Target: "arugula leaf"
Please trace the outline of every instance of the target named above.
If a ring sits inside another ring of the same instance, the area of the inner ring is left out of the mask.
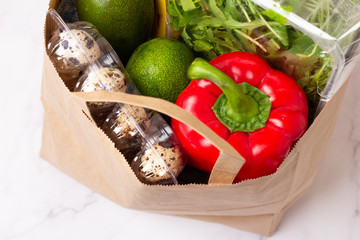
[[[279,39],[280,43],[285,47],[287,48],[289,47],[289,43],[288,30],[287,26],[274,26],[272,27],[274,30],[280,37],[281,35],[281,39]]]
[[[280,14],[271,9],[267,10],[260,13],[266,16],[272,20],[273,20],[281,24],[286,24],[287,21],[285,16],[283,16]],[[283,6],[282,8],[288,12],[290,12],[292,11],[292,7],[290,6]]]
[[[201,28],[206,27],[218,28],[222,28],[222,23],[217,18],[210,16],[201,16],[203,17],[194,18],[193,21],[189,22],[189,24],[194,25],[195,25]]]
[[[190,23],[195,19],[201,14],[202,14],[202,10],[199,8],[193,10],[185,12],[179,22],[179,28],[184,27],[188,24]]]
[[[291,52],[300,56],[306,57],[317,56],[321,56],[322,51],[318,45],[314,43],[312,39],[304,34],[296,33],[295,38],[292,43],[292,47],[288,50]]]
[[[217,6],[216,0],[209,0],[209,7],[211,11],[214,15],[216,17],[221,21],[227,20],[226,19],[224,12]]]
[[[287,18],[279,14],[271,9],[268,10],[261,13],[265,16],[266,16],[271,19],[281,24],[285,24],[287,20],[285,19]]]
[[[181,11],[180,10],[176,2],[177,1],[169,1],[167,6],[167,10],[171,17],[171,21],[170,22],[171,27],[177,31],[180,30],[179,23],[179,21],[182,17]]]
[[[194,50],[198,52],[205,51],[209,51],[213,49],[214,48],[212,44],[204,40],[195,40],[194,43]]]
[[[168,11],[171,17],[170,25],[177,31],[184,27],[199,16],[203,15],[202,9],[200,7],[196,7],[191,10],[184,11],[183,8],[185,8],[180,6],[176,3],[178,2],[174,0],[173,1],[169,1],[167,8]]]
[[[180,17],[180,15],[178,7],[176,3],[176,1],[168,1],[167,10],[170,16],[172,16],[172,18],[175,17]]]
[[[190,11],[196,9],[196,7],[193,1],[194,0],[180,0],[182,7],[184,11]]]
[[[187,33],[187,29],[188,28],[184,27],[181,35],[184,41],[188,46],[192,48],[193,47],[193,43],[191,38],[189,34]]]
[[[224,11],[225,16],[228,18],[232,18],[238,21],[242,18],[241,17],[240,13],[236,7],[233,6],[236,6],[235,0],[226,0]]]

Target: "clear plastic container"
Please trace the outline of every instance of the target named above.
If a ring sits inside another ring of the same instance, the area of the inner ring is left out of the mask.
[[[88,102],[88,106],[93,118],[114,143],[116,147],[125,157],[141,182],[148,184],[177,184],[177,177],[184,168],[186,161],[185,157],[168,123],[163,119],[159,113],[140,107],[120,103],[98,102]],[[89,22],[78,22],[66,24],[55,10],[49,9],[47,17],[47,24],[51,26],[51,35],[47,44],[47,52],[56,69],[70,90],[88,92],[102,90],[115,92],[119,91],[134,94],[139,94],[126,72],[120,60],[110,45]]]
[[[130,84],[127,82],[127,78],[123,70],[120,70],[121,67],[113,60],[109,61],[109,57],[107,56],[104,58],[108,61],[101,61],[104,59],[100,59],[88,67],[78,80],[75,86],[74,91],[83,92],[89,92],[101,90],[109,91],[114,92],[126,92],[127,88]],[[116,104],[111,102],[88,102],[87,104],[93,118],[99,126],[103,126],[102,125],[105,119],[112,111]]]
[[[176,178],[180,173],[184,166],[183,154],[171,129],[162,117],[158,114],[143,108],[122,104],[118,104],[105,121],[103,128],[110,138],[114,140],[116,147],[129,159],[131,159],[130,164],[135,173],[143,183],[154,184],[172,184],[177,182]]]
[[[70,90],[73,90],[76,82],[80,76],[91,63],[94,62],[101,57],[101,42],[96,41],[100,38],[100,35],[96,29],[91,24],[80,22],[68,24],[68,29],[63,29],[58,27],[62,20],[59,18],[53,18],[53,24],[50,25],[51,29],[51,34],[52,36],[47,44],[47,53],[52,61],[60,76]]]
[[[329,0],[228,0],[221,1],[213,0],[193,0],[187,1],[167,0],[167,11],[168,15],[167,30],[167,36],[181,37],[186,43],[205,58],[209,60],[224,53],[235,51],[246,51],[256,53],[263,57],[274,67],[288,74],[298,81],[305,91],[309,100],[310,110],[314,113],[317,107],[318,112],[331,98],[347,79],[358,57],[358,51],[360,20],[360,0],[345,0],[341,1]]]

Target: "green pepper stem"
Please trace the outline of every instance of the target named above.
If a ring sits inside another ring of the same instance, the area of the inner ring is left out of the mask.
[[[225,96],[227,100],[225,105],[227,115],[235,121],[245,122],[248,121],[255,116],[259,114],[259,105],[257,101],[252,97],[245,94],[242,87],[234,82],[231,78],[224,73],[218,69],[214,67],[204,60],[200,58],[196,58],[193,62],[189,67],[188,72],[188,77],[193,80],[207,79],[217,85],[221,89]]]

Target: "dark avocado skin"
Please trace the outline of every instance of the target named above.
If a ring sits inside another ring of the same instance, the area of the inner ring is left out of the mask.
[[[87,21],[93,24],[112,46],[119,56],[124,65],[125,65],[135,48],[148,39],[151,33],[154,19],[154,0],[76,0],[79,17],[80,21]]]

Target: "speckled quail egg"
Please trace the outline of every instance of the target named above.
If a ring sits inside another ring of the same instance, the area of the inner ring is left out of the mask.
[[[125,92],[126,88],[125,76],[119,69],[110,67],[94,68],[89,67],[83,75],[81,76],[74,89],[74,91],[91,92],[101,90],[109,91],[114,92],[120,92],[118,91]],[[101,112],[103,108],[108,108],[115,105],[114,103],[102,102],[89,102],[88,105],[90,109],[93,113]],[[110,113],[108,111],[107,115]]]
[[[69,31],[71,32],[66,31],[59,33],[59,43],[55,53],[57,56],[66,59],[63,63],[62,69],[74,68],[74,67],[86,64],[93,62],[100,57],[100,48],[94,38],[87,32],[83,30],[73,29]]]
[[[159,143],[159,142],[152,145],[147,145],[147,148],[142,151],[136,156],[134,160],[131,164],[131,166],[141,182],[149,184],[172,184],[176,182],[176,178],[182,170],[184,166],[184,162],[180,148],[176,145],[171,143],[163,142]]]
[[[120,150],[130,162],[140,150],[143,144],[143,137],[140,131],[144,133],[148,131],[150,125],[150,121],[144,108],[139,107],[131,105],[121,105],[119,104],[107,118],[104,123],[102,127],[104,131],[115,144],[115,147]]]
[[[147,115],[145,109],[141,107],[130,105],[123,105],[121,108],[117,117],[118,122],[124,130],[126,132],[130,132],[136,129],[138,127],[135,127],[144,124],[147,120]]]
[[[113,92],[117,92],[119,91],[124,92],[126,89],[125,76],[119,69],[110,67],[102,67],[94,70],[89,68],[83,76],[79,80],[76,87],[75,86],[75,91],[90,92],[94,91],[103,90]]]
[[[78,78],[81,72],[84,71],[87,66],[88,65],[96,60],[100,57],[101,53],[100,47],[92,36],[87,32],[83,30],[75,29],[71,29],[73,30],[60,32],[58,31],[55,32],[49,42],[47,48],[50,58],[58,72],[70,89],[73,89],[75,84],[74,79]]]

